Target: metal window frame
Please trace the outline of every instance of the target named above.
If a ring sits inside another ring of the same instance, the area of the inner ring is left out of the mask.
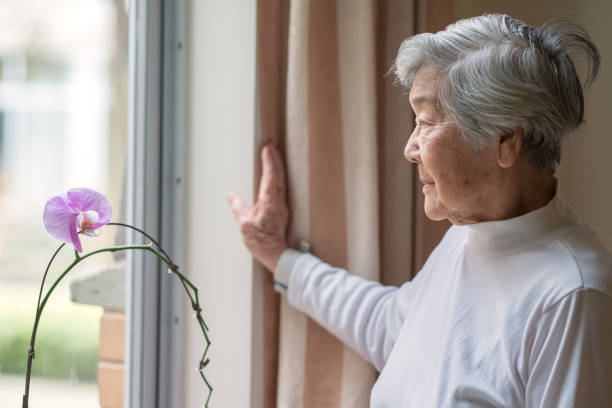
[[[186,64],[187,2],[163,0],[131,0],[128,7],[130,25],[129,32],[128,176],[127,211],[129,222],[141,227],[154,237],[159,237],[162,244],[178,265],[184,264],[183,243],[185,194],[186,146]],[[184,295],[176,278],[167,274],[158,260],[140,253],[130,253],[128,257],[128,275],[126,285],[126,348],[124,390],[124,407],[147,408],[181,406],[181,363],[179,351],[184,329],[183,316]],[[134,242],[145,242],[133,233],[128,239]]]

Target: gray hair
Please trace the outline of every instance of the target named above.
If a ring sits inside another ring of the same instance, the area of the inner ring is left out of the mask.
[[[410,90],[416,72],[423,67],[432,67],[439,76],[436,92],[442,108],[456,124],[467,143],[477,150],[481,149],[497,136],[505,136],[521,128],[524,134],[522,153],[534,167],[554,173],[556,164],[560,162],[562,139],[582,124],[584,115],[583,85],[578,76],[570,53],[576,51],[584,53],[588,61],[588,70],[584,83],[586,89],[595,78],[599,68],[600,56],[596,47],[590,40],[585,30],[568,20],[556,20],[535,28],[508,15],[492,14],[457,21],[436,34],[424,33],[409,38],[402,43],[392,70],[401,84]]]

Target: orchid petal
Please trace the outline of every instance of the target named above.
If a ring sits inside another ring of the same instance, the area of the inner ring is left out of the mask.
[[[74,243],[71,227],[76,234],[76,221],[77,213],[70,207],[65,199],[59,195],[48,200],[44,208],[43,221],[45,227],[51,236],[62,242],[69,243]]]
[[[82,212],[77,215],[77,220],[76,225],[77,223],[77,229],[82,229],[82,226],[84,218],[84,213]]]
[[[89,225],[89,229],[96,229],[110,222],[112,214],[112,208],[107,198],[99,192],[86,188],[76,188],[68,190],[67,194],[67,200],[69,205],[78,213],[91,211],[95,211],[99,217],[97,222]]]
[[[70,229],[71,236],[71,240],[74,247],[79,253],[84,251],[83,250],[82,246],[77,229],[76,220],[76,216],[72,221]]]

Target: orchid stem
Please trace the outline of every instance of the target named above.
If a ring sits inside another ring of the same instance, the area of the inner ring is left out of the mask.
[[[205,403],[205,407],[207,408],[213,389],[204,375],[203,370],[208,363],[206,356],[211,343],[207,334],[208,328],[201,315],[202,310],[199,304],[198,294],[198,290],[188,278],[178,271],[178,266],[172,262],[169,256],[163,249],[158,242],[145,232],[137,228],[127,224],[119,223],[110,223],[107,225],[115,225],[130,228],[139,232],[151,240],[159,250],[155,249],[152,245],[130,245],[110,247],[96,250],[81,256],[75,249],[75,259],[62,273],[53,283],[46,293],[44,298],[41,300],[45,280],[52,263],[65,244],[60,245],[51,258],[44,273],[39,293],[36,312],[35,319],[28,351],[28,359],[26,373],[25,391],[22,402],[22,408],[28,408],[29,392],[32,362],[35,357],[35,353],[34,348],[37,331],[42,312],[49,298],[54,290],[60,282],[77,264],[94,255],[107,252],[115,252],[129,250],[141,250],[153,253],[169,267],[169,271],[177,275],[191,302],[191,306],[196,313],[196,319],[197,319],[207,344],[199,364],[199,372],[205,383],[209,391],[208,397]],[[193,295],[191,294],[189,289],[193,290]]]

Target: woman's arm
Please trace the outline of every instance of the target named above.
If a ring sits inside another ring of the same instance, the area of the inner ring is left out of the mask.
[[[379,282],[369,281],[357,276],[349,274],[345,270],[328,265],[310,254],[297,255],[296,251],[288,250],[283,256],[274,276],[290,276],[286,283],[289,304],[304,312],[371,363],[380,371],[385,363],[402,326],[406,312],[413,297],[414,285],[411,281],[399,288],[392,286],[382,286]],[[290,269],[289,273],[281,269]],[[282,261],[291,258],[289,262]]]

